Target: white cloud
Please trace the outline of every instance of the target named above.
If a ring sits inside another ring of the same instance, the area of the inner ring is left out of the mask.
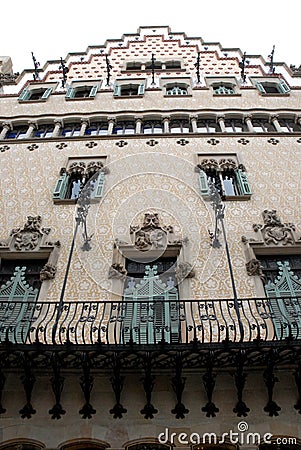
[[[103,45],[106,39],[119,39],[123,34],[136,32],[139,26],[169,25],[172,32],[183,31],[190,37],[201,36],[205,42],[220,42],[223,47],[239,48],[249,54],[260,54],[266,59],[275,44],[275,60],[299,66],[301,61],[297,35],[301,10],[301,0],[287,0],[281,4],[272,0],[183,0],[183,2],[172,0],[116,0],[112,1],[86,0],[79,2],[68,0],[52,0],[47,3],[36,0],[29,1],[17,0],[13,2],[4,2],[1,6],[1,52],[3,56],[11,56],[15,72],[32,67],[31,50],[42,65],[48,60],[57,60],[71,52],[84,52],[89,45]]]

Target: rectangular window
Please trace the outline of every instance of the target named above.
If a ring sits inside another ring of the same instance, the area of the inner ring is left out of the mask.
[[[43,85],[39,84],[30,85],[24,89],[23,90],[19,96],[18,100],[21,102],[28,101],[46,101],[54,90],[56,86],[56,83],[51,85],[50,86],[48,83]]]
[[[275,95],[282,94],[288,94],[290,91],[290,89],[286,82],[282,79],[281,79],[269,78],[271,79],[255,80],[255,85],[259,91],[260,93],[265,94]]]
[[[65,98],[68,99],[93,99],[96,95],[98,91],[100,83],[94,84],[96,83],[87,83],[85,84],[76,82],[69,87],[66,92]]]
[[[145,89],[145,83],[127,82],[119,82],[115,85],[114,90],[114,96],[117,97],[125,97],[136,96],[140,96],[144,95]]]

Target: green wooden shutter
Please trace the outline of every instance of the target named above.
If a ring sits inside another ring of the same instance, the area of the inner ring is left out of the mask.
[[[141,344],[159,343],[163,339],[167,342],[179,342],[179,317],[174,312],[178,302],[178,291],[171,279],[165,285],[157,274],[157,266],[146,266],[144,278],[137,283],[132,278],[128,287],[124,289],[125,314],[122,335],[124,342],[128,342],[131,336],[134,342]],[[171,315],[171,307],[173,312]]]
[[[277,262],[279,269],[279,273],[274,282],[270,282],[265,285],[266,294],[269,299],[269,303],[271,307],[273,315],[273,320],[277,337],[282,338],[288,337],[289,331],[289,326],[291,326],[292,334],[296,336],[301,327],[301,323],[300,319],[301,315],[301,307],[300,303],[301,289],[301,279],[297,277],[291,269],[288,261]],[[294,323],[298,325],[294,327]]]
[[[144,95],[145,89],[145,84],[143,83],[144,84],[140,84],[138,88],[138,95]]]
[[[290,92],[290,88],[289,87],[283,79],[282,78],[279,82],[278,86],[280,91],[283,93],[287,93]]]
[[[204,196],[209,195],[209,187],[206,173],[202,170],[200,168],[199,175],[199,182],[201,195]]]
[[[89,94],[89,98],[94,98],[96,95],[98,91],[98,84],[93,86],[92,87]]]
[[[0,299],[2,303],[2,307],[0,313],[0,341],[6,340],[6,336],[11,342],[18,343],[26,343],[27,338],[31,323],[33,312],[33,303],[35,303],[38,295],[38,290],[31,287],[25,282],[25,275],[26,267],[16,267],[13,275],[9,281],[0,288]]]
[[[65,198],[68,186],[69,179],[69,175],[66,173],[64,173],[64,174],[60,176],[56,183],[53,193],[53,199],[63,199]]]
[[[98,176],[96,180],[93,192],[94,194],[94,198],[101,198],[103,195],[105,179],[105,173],[102,171],[101,171]]]
[[[29,99],[31,94],[31,91],[27,88],[25,88],[21,93],[18,99],[20,101],[25,101]]]
[[[242,169],[237,169],[235,172],[236,179],[240,195],[250,195],[252,194],[251,190],[246,173],[241,170]]]
[[[75,94],[75,88],[71,87],[69,87],[66,92],[65,98],[70,99],[68,98],[73,98]]]
[[[265,89],[264,88],[264,87],[261,82],[256,81],[255,84],[258,90],[262,93],[266,93]]]
[[[47,88],[44,92],[41,98],[42,99],[47,99],[49,97],[53,90],[52,86],[51,88]]]
[[[121,94],[121,86],[119,85],[115,85],[114,88],[114,96],[120,96]]]

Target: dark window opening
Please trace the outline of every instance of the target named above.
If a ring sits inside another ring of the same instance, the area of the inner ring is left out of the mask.
[[[277,263],[280,262],[284,263],[286,261],[288,262],[291,270],[297,277],[301,279],[301,255],[260,255],[256,255],[256,257],[260,262],[264,276],[265,276],[264,281],[264,285],[270,282],[274,283],[279,274],[279,267]]]
[[[40,272],[47,262],[47,259],[33,259],[11,260],[1,259],[0,272],[0,286],[6,284],[6,282],[10,281],[17,267],[26,267],[25,276],[25,280],[29,286],[30,286],[34,289],[40,289],[41,285],[40,276]]]
[[[121,96],[129,96],[138,95],[138,93],[139,85],[131,85],[127,86],[121,86],[120,93]]]
[[[28,127],[26,126],[17,126],[15,127],[7,133],[6,138],[7,139],[20,139],[24,138],[28,129]]]

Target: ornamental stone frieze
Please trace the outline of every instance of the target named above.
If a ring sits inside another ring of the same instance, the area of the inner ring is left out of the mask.
[[[215,158],[203,158],[197,166],[200,169],[206,171],[213,170],[218,171],[235,170],[239,169],[243,171],[246,171],[245,166],[242,164],[238,164],[238,163],[235,159],[231,158],[223,158],[219,159]]]
[[[274,245],[281,246],[294,245],[301,244],[301,235],[297,235],[295,225],[291,223],[283,223],[277,214],[277,210],[264,210],[262,214],[263,218],[264,224],[253,224],[253,228],[256,234],[257,240],[259,242],[263,242],[266,246]]]
[[[6,240],[0,240],[0,258],[7,257],[18,260],[21,259],[31,258],[39,258],[48,256],[48,261],[42,269],[40,275],[41,281],[55,278],[55,276],[59,250],[61,245],[59,241],[53,242],[47,239],[49,234],[50,234],[51,228],[42,227],[42,218],[39,216],[28,216],[23,228],[15,228],[11,230],[9,238]]]

